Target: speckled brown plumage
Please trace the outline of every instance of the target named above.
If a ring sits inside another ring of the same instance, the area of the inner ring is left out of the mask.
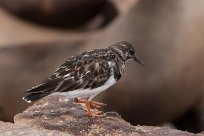
[[[137,63],[143,64],[139,60],[135,55],[135,51],[134,47],[127,42],[123,41],[115,44],[107,48],[103,49],[96,49],[92,51],[87,51],[75,56],[71,57],[54,72],[54,74],[47,78],[40,84],[31,88],[31,89],[27,90],[28,95],[23,99],[30,102],[31,102],[53,93],[68,92],[78,90],[88,90],[86,89],[92,90],[96,88],[101,87],[107,83],[111,76],[114,77],[115,81],[119,80],[124,70],[124,66],[126,61],[130,59],[134,59]]]

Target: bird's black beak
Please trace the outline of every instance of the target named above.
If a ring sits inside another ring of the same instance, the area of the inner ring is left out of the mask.
[[[136,55],[135,57],[134,55],[133,60],[140,64],[144,66],[144,63],[140,61],[138,57]]]

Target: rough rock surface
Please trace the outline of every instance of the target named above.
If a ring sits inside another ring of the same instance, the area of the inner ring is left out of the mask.
[[[9,123],[0,121],[0,134],[1,136],[5,136],[9,135],[9,136],[13,135],[18,136],[57,136],[55,135],[60,136],[68,136],[68,134],[64,134],[63,132],[52,130],[47,130],[34,128],[21,126],[20,125],[16,125],[12,123]]]
[[[56,96],[58,97],[53,96],[49,96],[39,101],[22,113],[19,114],[14,117],[14,121],[15,123],[20,125],[46,129],[63,131],[64,132],[75,135],[83,135],[92,134],[90,135],[99,134],[112,134],[117,133],[124,134],[130,134],[134,133],[137,134],[134,127],[128,123],[125,122],[118,114],[114,113],[107,113],[105,114],[101,117],[90,117],[86,116],[86,111],[83,110],[81,105],[75,104],[71,106],[68,106],[69,101],[65,101],[67,100],[63,98],[65,97]]]
[[[43,134],[43,133],[51,129],[51,133],[63,132],[64,134],[79,135],[125,135],[144,136],[149,135],[153,136],[168,135],[177,135],[190,136],[197,135],[190,133],[163,127],[134,126],[124,121],[117,113],[113,112],[108,112],[99,117],[89,117],[85,115],[86,111],[83,110],[82,105],[74,104],[68,105],[69,101],[67,101],[64,97],[60,96],[50,96],[42,99],[37,102],[22,113],[19,114],[14,117],[15,127],[13,124],[13,129],[10,130],[4,127],[0,126],[0,135],[2,131],[4,133],[14,132],[16,126],[16,130],[20,125],[24,129],[30,131],[31,129],[34,131],[37,129],[41,130],[38,132]]]

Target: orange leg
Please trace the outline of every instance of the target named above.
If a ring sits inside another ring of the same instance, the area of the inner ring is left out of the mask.
[[[86,100],[85,99],[81,99],[75,98],[73,101],[76,103],[85,103]]]
[[[95,108],[99,109],[103,107],[104,106],[106,106],[106,104],[95,101],[91,101],[90,103],[92,107],[93,106]]]
[[[101,110],[99,109],[103,109],[104,108],[102,107],[107,105],[99,102],[93,101],[91,101],[90,104],[93,108]]]
[[[90,116],[100,116],[100,115],[102,112],[98,110],[98,111],[93,113],[91,110],[91,106],[96,109],[100,109],[104,106],[106,106],[106,104],[94,101],[89,102],[87,99],[80,98],[79,100],[79,98],[75,98],[73,101],[76,103],[84,103],[87,109],[87,115]]]
[[[101,109],[102,107],[96,104],[91,101],[90,104],[93,108],[97,109]]]
[[[89,101],[86,99],[81,99],[75,98],[74,101],[76,103],[85,103],[85,105],[87,109],[87,115],[89,116],[93,116],[93,114],[91,110]]]
[[[87,110],[87,115],[89,116],[93,116],[93,114],[90,107],[90,102],[89,104],[88,100],[85,100],[85,102]]]
[[[93,108],[100,109],[104,106],[106,106],[106,104],[95,101],[91,101],[90,104]],[[86,103],[86,99],[81,99],[83,98],[78,99],[80,98],[75,98],[74,101],[76,103]]]

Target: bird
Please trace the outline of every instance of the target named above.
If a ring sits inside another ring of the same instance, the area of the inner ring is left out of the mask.
[[[92,100],[95,96],[104,91],[115,84],[121,77],[124,72],[125,68],[125,63],[129,60],[133,60],[139,64],[144,65],[137,56],[133,45],[126,41],[122,41],[115,43],[110,46],[106,48],[100,49],[95,49],[91,51],[85,51],[80,54],[72,56],[68,59],[49,77],[44,80],[39,84],[27,90],[26,93],[27,95],[22,99],[29,103],[37,100],[49,95],[54,94],[62,95],[76,103],[84,103],[88,116],[93,116],[99,113],[94,114],[93,109],[91,109],[91,106],[98,109],[107,104],[105,104]]]

